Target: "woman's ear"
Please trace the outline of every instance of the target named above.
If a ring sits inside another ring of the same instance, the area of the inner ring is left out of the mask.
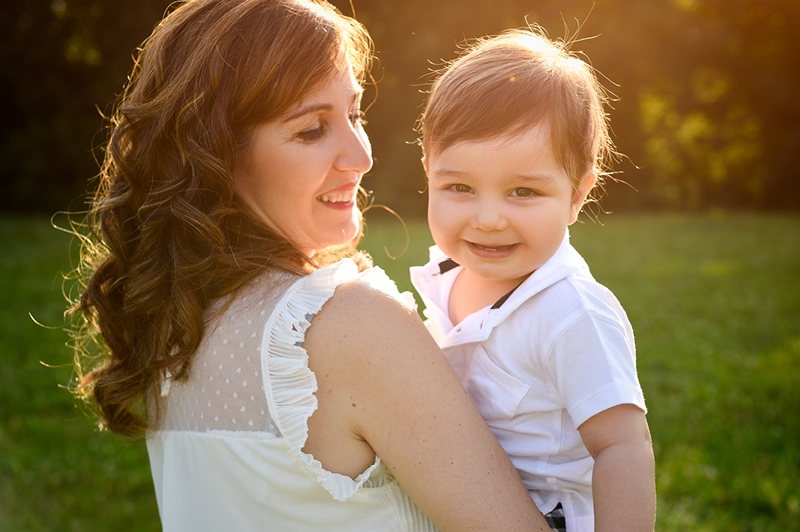
[[[584,205],[589,193],[596,183],[597,176],[593,170],[588,170],[583,176],[580,183],[573,193],[569,222],[570,225],[576,221],[583,205]]]

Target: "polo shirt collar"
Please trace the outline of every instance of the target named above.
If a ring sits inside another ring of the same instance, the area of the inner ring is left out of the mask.
[[[424,312],[427,318],[433,320],[445,338],[439,339],[442,347],[482,341],[488,338],[493,328],[498,325],[527,300],[558,281],[575,274],[581,274],[591,277],[586,263],[569,242],[569,234],[567,230],[560,246],[554,255],[541,267],[534,272],[516,288],[492,305],[473,313],[455,327],[449,320],[447,309],[450,290],[461,267],[451,259],[445,256],[437,246],[430,247],[430,262],[424,266],[411,269],[412,282],[422,298],[426,308]]]

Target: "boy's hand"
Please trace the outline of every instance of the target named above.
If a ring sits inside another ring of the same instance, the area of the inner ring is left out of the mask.
[[[653,531],[655,518],[655,484],[654,461],[651,438],[644,412],[634,405],[624,404],[610,408],[590,418],[578,428],[585,445],[595,461],[592,481],[596,531]]]

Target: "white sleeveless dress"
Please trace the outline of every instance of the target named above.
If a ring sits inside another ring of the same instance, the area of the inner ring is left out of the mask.
[[[377,456],[373,464],[355,479],[325,470],[320,462],[302,451],[308,434],[307,421],[317,408],[317,380],[308,366],[308,356],[302,345],[311,320],[340,284],[357,279],[401,298],[393,282],[378,267],[359,273],[353,261],[344,260],[300,278],[280,273],[263,274],[238,292],[234,301],[210,323],[186,382],[165,380],[161,390],[166,402],[162,426],[148,437],[147,444],[161,521],[164,532],[187,531],[436,531],[434,525],[424,516]],[[219,301],[209,307],[209,319],[227,303]]]

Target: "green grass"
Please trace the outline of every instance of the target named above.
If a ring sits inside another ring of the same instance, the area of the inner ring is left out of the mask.
[[[588,223],[574,229],[574,244],[587,258],[597,279],[613,289],[627,310],[636,331],[639,373],[649,406],[648,416],[656,452],[659,501],[658,530],[727,531],[759,531],[800,529],[800,365],[800,218],[793,216],[748,216],[689,217],[685,216],[607,217],[604,228]]]
[[[133,444],[95,430],[92,422],[74,402],[66,389],[73,375],[66,334],[60,329],[64,326],[61,271],[69,271],[69,236],[53,229],[47,219],[21,218],[0,218],[0,236],[5,248],[0,264],[0,336],[3,340],[3,353],[0,368],[0,531],[152,531],[160,528],[144,444]]]
[[[800,279],[800,216],[780,215],[680,216],[676,215],[628,216],[602,216],[602,225],[588,222],[572,227],[572,242],[586,257],[596,278],[614,291],[627,310],[636,332],[640,378],[645,391],[657,462],[658,531],[780,531],[800,529]],[[0,218],[0,233],[6,249],[0,262],[0,329],[4,350],[0,367],[0,530],[27,531],[140,531],[160,529],[145,447],[98,431],[63,387],[73,378],[63,325],[60,271],[67,271],[69,237],[50,228],[47,220],[31,218]],[[403,251],[407,240],[399,222],[371,222],[363,245],[404,291],[410,289],[406,268],[426,261],[430,237],[423,222],[409,222],[410,247],[400,258],[392,259]],[[28,314],[47,327],[36,326]]]

